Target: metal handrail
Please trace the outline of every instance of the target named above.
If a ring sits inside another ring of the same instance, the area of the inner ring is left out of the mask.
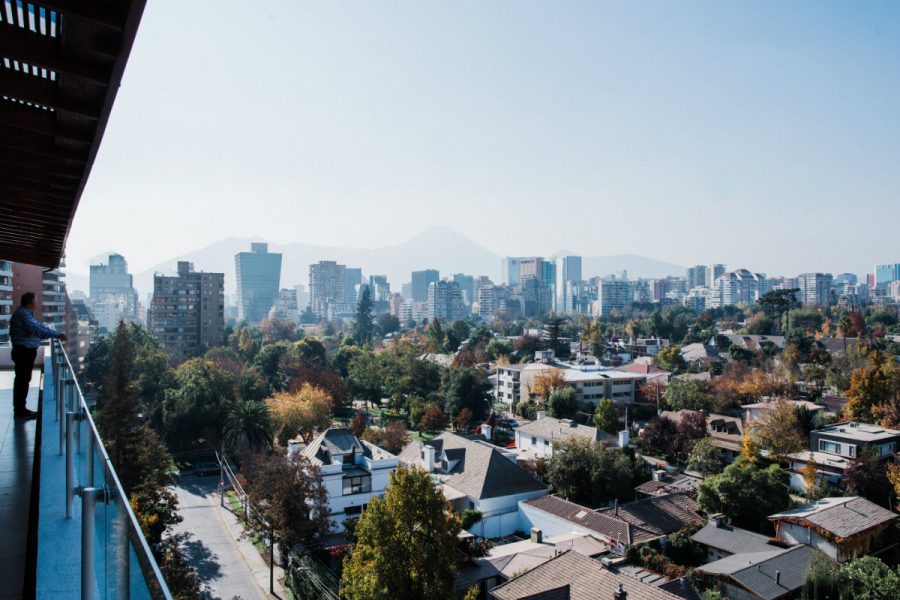
[[[130,541],[151,596],[155,600],[172,600],[172,596],[133,511],[103,442],[64,348],[58,340],[51,340],[51,354],[54,371],[54,383],[58,389],[64,380],[72,389],[73,401],[67,407],[57,406],[57,414],[61,416],[61,427],[68,424],[65,440],[68,475],[68,463],[74,462],[74,454],[77,452],[72,427],[80,431],[80,421],[84,421],[88,435],[88,450],[93,452],[87,455],[89,467],[84,485],[78,486],[67,477],[67,486],[72,485],[73,489],[67,489],[67,496],[74,492],[82,496],[82,506],[87,518],[93,511],[89,511],[97,501],[108,502],[120,499],[127,539],[123,540],[125,546]],[[94,598],[95,576],[93,570],[94,556],[82,556],[82,598]],[[95,489],[93,468],[94,452],[99,456],[103,465],[106,484],[102,494]],[[93,535],[93,523],[82,522],[83,535]],[[62,391],[56,395],[57,402],[69,404],[66,392]],[[84,543],[82,547],[83,553],[95,545]],[[71,516],[69,502],[67,498],[67,518]],[[127,598],[128,590],[124,589],[123,597]],[[90,533],[84,530],[89,525]]]

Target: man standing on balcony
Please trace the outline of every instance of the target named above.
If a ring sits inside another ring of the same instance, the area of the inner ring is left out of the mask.
[[[37,417],[37,412],[26,409],[26,401],[37,351],[42,339],[55,338],[65,341],[67,336],[43,325],[36,320],[33,313],[36,306],[36,297],[34,293],[28,292],[21,296],[21,304],[11,316],[9,324],[9,333],[12,346],[11,356],[15,366],[15,375],[13,391],[14,414],[16,418],[30,419]]]

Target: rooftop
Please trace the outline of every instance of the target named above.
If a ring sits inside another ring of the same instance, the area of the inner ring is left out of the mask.
[[[448,472],[435,471],[435,475],[442,483],[471,497],[478,500],[531,492],[546,491],[546,486],[504,455],[500,449],[482,440],[475,440],[450,432],[444,432],[435,438],[425,442],[413,442],[406,446],[398,456],[399,460],[406,465],[422,467],[421,453],[425,445],[435,448],[435,466],[440,469],[441,455],[446,456],[451,464]]]
[[[573,551],[567,551],[545,562],[541,565],[491,590],[491,596],[497,600],[553,599],[568,600],[612,600],[616,592],[623,588],[629,600],[679,600],[678,596],[624,574],[614,573],[598,562]]]
[[[707,546],[733,554],[753,552],[763,552],[780,549],[769,544],[770,539],[766,536],[732,526],[722,522],[710,521],[707,525],[695,533],[691,539]]]
[[[896,430],[869,424],[854,422],[847,422],[832,425],[815,430],[815,433],[838,435],[845,438],[862,442],[868,442],[887,441],[895,437],[900,436],[900,430]]]
[[[725,576],[733,580],[758,597],[767,600],[774,600],[791,595],[803,586],[806,571],[810,564],[816,551],[804,544],[787,549],[778,549],[767,551],[736,554],[697,568],[698,573]]]
[[[838,541],[851,537],[887,523],[897,518],[897,515],[861,497],[840,497],[824,498],[815,502],[802,505],[797,508],[768,516],[769,520],[776,521],[783,520],[808,526],[813,525],[820,531],[827,532]]]
[[[546,416],[531,422],[518,428],[519,432],[529,435],[551,440],[563,440],[575,437],[595,441],[614,437],[597,428],[579,424],[569,419],[561,419]]]

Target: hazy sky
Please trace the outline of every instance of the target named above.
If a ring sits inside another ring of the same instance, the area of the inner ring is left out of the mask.
[[[446,224],[499,254],[548,254],[563,248],[587,255],[636,253],[680,264],[719,262],[780,275],[812,270],[863,272],[876,262],[900,261],[900,2],[498,2],[248,2],[152,0],[148,4],[105,138],[69,238],[68,263],[73,271],[86,272],[88,257],[111,249],[123,253],[135,271],[228,236],[260,236],[275,241],[366,247],[394,245],[431,224]]]

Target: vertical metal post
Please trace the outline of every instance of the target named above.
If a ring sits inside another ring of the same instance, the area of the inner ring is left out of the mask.
[[[93,600],[95,597],[94,593],[96,585],[94,537],[95,539],[95,508],[99,490],[92,488],[85,488],[81,490],[82,502],[82,524],[81,547],[81,600]]]
[[[270,581],[269,590],[270,594],[274,595],[274,546],[275,542],[274,537],[274,530],[270,530]]]
[[[72,519],[74,510],[75,476],[75,471],[74,456],[75,452],[74,441],[74,434],[75,414],[67,410],[65,419],[66,429],[66,519]]]
[[[85,456],[86,458],[86,471],[85,475],[86,477],[85,486],[90,487],[94,487],[94,463],[95,441],[92,431],[88,427],[87,436],[87,448]]]
[[[220,479],[219,483],[220,489],[220,506],[223,507],[225,506],[224,500],[225,490],[225,483],[224,460],[224,447],[221,454],[217,453],[217,456],[219,460],[220,468]]]
[[[68,402],[66,394],[65,377],[65,373],[62,371],[60,381],[60,393],[57,412],[59,416],[59,455],[62,456],[64,451],[65,443],[65,434],[66,428],[65,415],[68,409],[67,404]]]
[[[107,503],[111,503],[114,507],[114,516],[112,538],[112,548],[115,565],[113,573],[115,578],[114,597],[117,600],[130,600],[130,554],[128,517],[124,506],[119,504],[123,500],[115,496],[107,497]]]

